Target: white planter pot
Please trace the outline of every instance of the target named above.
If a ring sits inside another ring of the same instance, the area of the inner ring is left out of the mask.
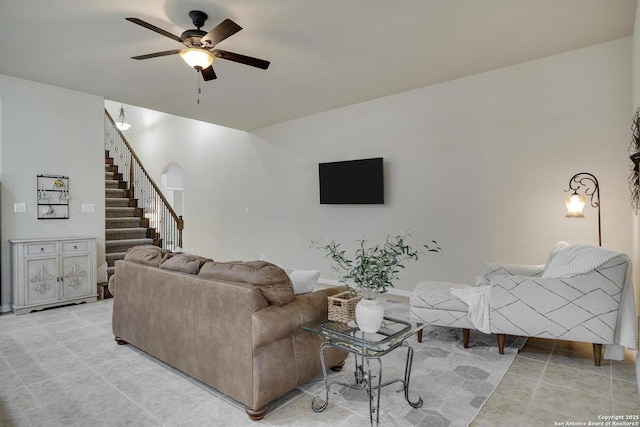
[[[363,332],[374,333],[379,330],[383,320],[384,314],[384,307],[378,299],[365,299],[360,300],[356,306],[356,321],[359,327]]]

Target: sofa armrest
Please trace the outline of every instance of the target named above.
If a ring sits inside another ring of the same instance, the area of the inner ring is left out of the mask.
[[[326,289],[319,291],[297,295],[293,302],[280,306],[269,306],[252,314],[253,349],[268,344],[299,332],[301,325],[309,322],[326,320],[328,312],[328,302]],[[330,290],[327,292],[334,292]]]
[[[116,274],[112,274],[108,281],[108,290],[111,295],[115,295],[116,282],[115,275]]]

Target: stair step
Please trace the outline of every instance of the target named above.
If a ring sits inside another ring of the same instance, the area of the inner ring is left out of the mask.
[[[105,235],[105,240],[117,240],[134,239],[138,239],[147,238],[147,228],[112,228],[106,230]]]
[[[124,197],[125,191],[124,189],[110,188],[105,188],[105,197],[108,198],[120,198]]]
[[[141,227],[141,219],[137,217],[124,217],[120,218],[106,218],[106,229],[123,228],[137,228]]]
[[[127,198],[105,198],[105,201],[106,207],[129,207],[129,199]]]
[[[115,180],[105,179],[105,188],[110,189],[119,189],[120,187],[120,182],[119,180]]]
[[[117,218],[130,217],[134,217],[137,208],[131,207],[105,207],[106,218]]]
[[[127,252],[130,248],[137,246],[144,245],[152,245],[154,240],[147,238],[142,239],[136,239],[114,240],[109,240],[105,241],[105,253],[123,252]]]

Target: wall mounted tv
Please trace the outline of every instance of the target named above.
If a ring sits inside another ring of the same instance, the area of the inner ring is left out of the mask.
[[[384,204],[383,158],[375,158],[324,163],[319,163],[320,204]]]

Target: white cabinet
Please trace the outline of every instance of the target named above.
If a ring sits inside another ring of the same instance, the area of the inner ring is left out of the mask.
[[[70,238],[10,240],[11,250],[12,284],[12,309],[17,315],[49,307],[73,303],[97,301],[96,265],[96,239],[92,237],[68,237]]]

